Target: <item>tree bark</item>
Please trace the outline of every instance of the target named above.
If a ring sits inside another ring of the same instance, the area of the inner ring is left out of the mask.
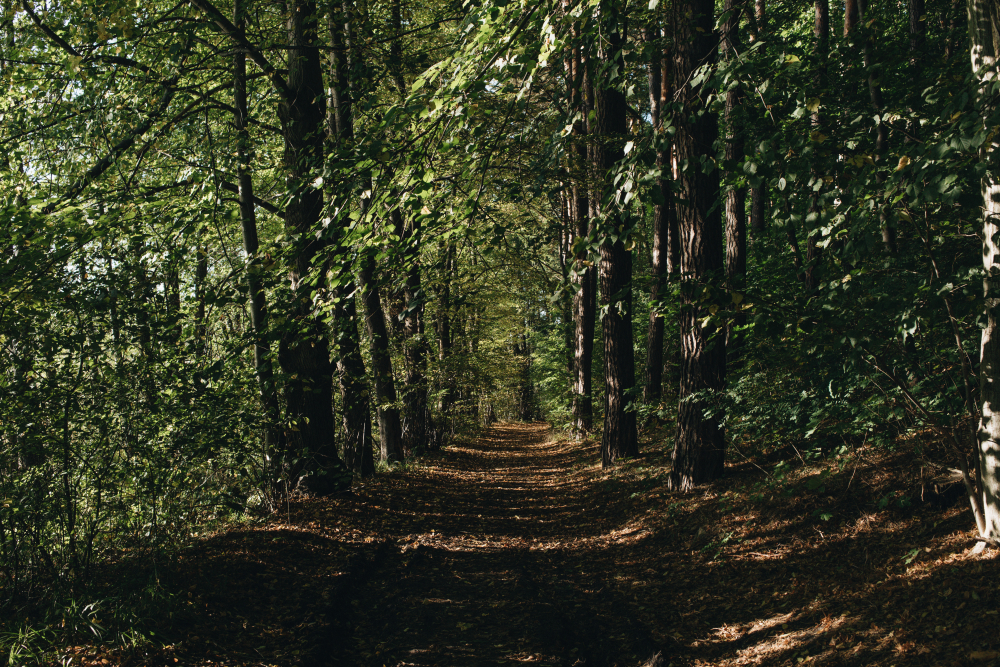
[[[293,303],[290,314],[291,325],[283,333],[279,347],[279,363],[288,377],[285,394],[287,406],[289,459],[287,463],[292,483],[298,482],[303,472],[313,473],[306,486],[310,492],[321,494],[338,491],[350,485],[350,479],[335,448],[332,403],[332,367],[327,339],[313,312],[313,292],[309,279],[317,268],[314,263],[324,242],[316,237],[323,208],[323,192],[309,186],[322,167],[324,156],[323,144],[325,95],[318,48],[316,4],[308,0],[290,0],[287,22],[288,53],[287,96],[283,96],[279,109],[285,143],[284,163],[289,191],[293,193],[285,209],[285,227],[290,236],[297,239],[289,275]],[[320,274],[317,286],[322,288],[325,282]]]
[[[250,313],[251,329],[254,340],[254,366],[266,422],[263,435],[265,463],[268,469],[267,475],[269,483],[277,490],[278,472],[276,468],[283,445],[279,428],[281,415],[271,362],[271,350],[268,338],[267,303],[261,278],[262,266],[258,256],[259,246],[253,181],[251,169],[251,151],[248,124],[249,117],[246,82],[246,53],[236,49],[234,56],[234,122],[237,133],[237,192],[244,250],[248,261],[246,276],[250,297]],[[244,29],[243,0],[234,2],[234,24],[241,33]]]
[[[618,81],[595,81],[594,145],[591,153],[592,171],[604,186],[598,206],[608,208],[602,212],[605,222],[600,250],[599,277],[605,364],[605,404],[602,440],[602,465],[607,468],[617,460],[638,455],[636,414],[629,402],[635,383],[632,319],[632,251],[626,248],[624,236],[631,225],[626,213],[618,209],[612,195],[614,187],[612,168],[624,155],[624,146],[627,133],[627,103]],[[600,4],[606,42],[601,48],[601,59],[608,65],[616,64],[620,72],[624,70],[621,54],[624,17],[612,1]]]
[[[338,378],[342,401],[342,420],[344,435],[344,458],[348,468],[364,477],[375,474],[372,442],[369,388],[361,350],[354,282],[351,278],[347,247],[337,247],[335,266],[340,278],[335,309],[335,332],[338,352],[337,357]],[[329,15],[332,44],[336,47],[332,54],[332,69],[336,82],[331,88],[335,109],[336,139],[344,149],[354,142],[353,101],[362,94],[364,70],[353,36],[353,14],[349,0],[344,0],[339,15],[334,11]],[[369,197],[362,193],[357,204],[362,218],[368,213]],[[372,191],[371,178],[362,177],[357,190]],[[343,230],[338,230],[337,244],[342,244]],[[362,267],[371,260],[363,258]]]
[[[581,437],[593,430],[592,374],[594,334],[596,317],[595,270],[585,264],[588,254],[586,249],[581,247],[575,254],[572,277],[574,287],[573,306],[574,332],[574,380],[572,413],[575,434]],[[582,240],[588,238],[590,231],[590,202],[588,194],[587,169],[587,125],[590,108],[589,97],[586,93],[590,80],[587,70],[589,66],[588,59],[577,47],[572,55],[571,96],[576,117],[573,124],[573,180],[571,201],[572,221],[575,237]]]
[[[438,425],[442,436],[445,429],[452,433],[451,416],[455,395],[455,380],[449,365],[453,344],[452,317],[452,284],[456,267],[456,245],[449,244],[443,249],[442,283],[437,312],[438,326],[438,358],[442,380],[439,408],[441,420]]]
[[[646,30],[646,40],[654,45],[650,62],[648,76],[651,117],[651,123],[658,142],[656,161],[660,174],[657,185],[662,201],[653,205],[653,232],[651,265],[652,281],[650,297],[652,305],[648,322],[646,370],[643,401],[647,405],[655,405],[660,402],[663,382],[665,320],[658,308],[662,289],[669,274],[668,263],[671,256],[671,242],[677,239],[677,222],[671,190],[672,167],[670,157],[669,135],[662,128],[663,106],[669,103],[671,95],[671,84],[669,63],[670,53],[660,45],[660,27],[652,26]]]
[[[432,446],[428,436],[426,372],[426,343],[424,337],[424,300],[419,259],[421,238],[419,218],[410,219],[403,236],[408,266],[404,290],[405,309],[403,322],[404,352],[406,371],[403,393],[403,436],[404,448],[409,451]],[[403,223],[401,214],[397,208],[393,213],[396,229],[402,229]]]
[[[992,171],[988,171],[981,184],[983,203],[983,247],[984,285],[986,324],[982,332],[980,365],[980,383],[981,419],[978,430],[978,487],[970,498],[981,536],[994,543],[1000,542],[1000,327],[997,320],[1000,307],[1000,207],[1000,182]],[[1000,4],[995,0],[967,0],[972,69],[980,86],[979,94],[988,111],[992,110],[986,99],[998,78],[998,55],[1000,51]],[[1000,147],[996,139],[992,139],[983,149],[982,159],[987,163]]]
[[[871,33],[865,36],[863,59],[865,68],[868,73],[867,80],[872,108],[879,119],[876,124],[876,144],[875,153],[878,160],[882,161],[884,167],[884,159],[889,149],[889,125],[882,117],[884,109],[881,83],[880,66],[875,63],[874,54],[874,37]],[[880,208],[880,223],[884,245],[887,252],[891,255],[897,254],[897,231],[895,225],[889,221],[885,205]],[[881,170],[876,173],[876,182],[880,186],[886,182],[886,174]],[[862,6],[859,18],[864,19],[864,10]]]
[[[725,257],[727,286],[732,293],[743,293],[746,285],[747,255],[746,204],[746,191],[741,187],[731,186],[726,193],[725,212],[725,227],[726,249]],[[743,132],[737,127],[742,101],[742,90],[738,86],[727,91],[724,110],[726,129],[725,156],[726,162],[734,165],[742,163],[744,156]],[[740,46],[739,33],[740,10],[735,0],[725,0],[726,20],[723,27],[723,55],[728,60],[734,59]],[[735,329],[746,324],[745,312],[737,311],[727,325],[726,348],[730,364],[738,358],[742,340]]]
[[[718,170],[702,168],[703,156],[713,155],[718,129],[716,118],[704,107],[708,91],[695,89],[690,83],[696,69],[712,60],[716,44],[713,38],[714,4],[711,0],[685,0],[676,10],[680,18],[676,27],[674,69],[674,82],[685,111],[677,116],[674,145],[679,165],[684,165],[679,178],[678,216],[681,242],[680,275],[683,282],[680,326],[682,359],[677,427],[670,486],[684,491],[717,478],[723,473],[726,452],[721,413],[706,414],[712,400],[704,394],[723,390],[725,376],[725,342],[713,326],[702,326],[701,319],[709,313],[699,300],[700,292],[723,273],[722,221],[719,208],[720,186]]]
[[[814,33],[816,53],[821,63],[825,63],[829,51],[830,29],[829,4],[828,0],[814,0]],[[812,293],[818,289],[819,281],[819,266],[821,251],[817,241],[817,233],[808,227],[811,223],[807,223],[806,253],[804,271],[804,282],[807,292]],[[857,0],[847,0],[845,7],[845,20],[844,25],[845,35],[857,21]],[[820,213],[820,202],[818,192],[811,195],[810,213],[814,221],[818,221]],[[827,74],[825,64],[820,64],[818,71],[816,83],[817,92],[821,90]],[[820,112],[817,108],[810,117],[814,131],[818,131],[822,124]],[[815,169],[811,172],[813,178],[820,178]]]
[[[766,211],[767,207],[767,193],[765,184],[761,183],[750,187],[750,234],[754,242],[763,235],[767,227]],[[754,14],[755,32],[753,36],[754,41],[763,39],[766,34],[766,0],[755,0]]]
[[[366,258],[359,271],[359,280],[365,311],[365,321],[370,340],[370,351],[372,362],[372,376],[377,401],[376,410],[379,423],[380,458],[385,463],[399,462],[403,459],[400,411],[396,404],[398,400],[392,366],[388,330],[374,273],[374,268],[370,258]]]

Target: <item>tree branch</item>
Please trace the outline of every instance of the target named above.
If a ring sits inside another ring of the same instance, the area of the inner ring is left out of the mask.
[[[133,67],[148,74],[154,72],[151,68],[132,59],[118,56],[86,56],[77,51],[74,47],[57,35],[54,31],[44,24],[31,7],[27,0],[21,0],[21,5],[32,21],[52,42],[74,57],[80,58],[84,61],[98,61]]]
[[[241,48],[246,51],[247,55],[256,65],[262,69],[271,82],[273,87],[284,100],[290,101],[292,96],[285,81],[279,74],[277,69],[267,59],[264,55],[250,44],[242,32],[213,5],[207,0],[190,0],[193,6],[208,15],[218,28],[237,44]]]

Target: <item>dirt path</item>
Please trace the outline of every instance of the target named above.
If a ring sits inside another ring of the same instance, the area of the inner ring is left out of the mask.
[[[640,458],[605,471],[595,441],[551,440],[546,424],[495,426],[473,442],[454,444],[409,468],[380,475],[335,498],[296,501],[266,523],[223,531],[198,542],[170,567],[165,587],[175,591],[172,620],[156,634],[169,642],[161,651],[124,659],[92,652],[72,664],[175,665],[182,667],[376,667],[540,664],[583,667],[638,667],[662,651],[664,667],[794,667],[798,665],[1000,667],[998,628],[1000,552],[975,550],[967,508],[907,500],[909,453],[868,449],[799,468],[784,476],[770,475],[748,462],[728,466],[725,479],[690,494],[670,493],[663,484],[669,470],[669,437],[660,433],[644,441]]]
[[[628,607],[635,602],[616,596],[601,551],[619,526],[611,513],[593,510],[596,499],[581,468],[579,448],[548,441],[545,424],[496,426],[472,445],[451,447],[423,476],[409,479],[408,493],[390,492],[381,500],[389,511],[384,533],[400,547],[392,550],[353,603],[353,632],[339,641],[337,663],[348,665],[492,665],[521,662],[566,665],[637,665],[653,654],[656,645]]]

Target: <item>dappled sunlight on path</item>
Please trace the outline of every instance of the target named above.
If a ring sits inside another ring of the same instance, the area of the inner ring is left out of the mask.
[[[596,667],[639,667],[659,652],[663,667],[842,665],[986,667],[1000,660],[1000,638],[996,633],[1000,561],[995,550],[972,552],[967,511],[961,507],[906,507],[879,502],[904,485],[905,456],[871,452],[853,468],[831,473],[817,492],[805,484],[817,471],[805,467],[779,482],[751,464],[728,466],[726,478],[688,495],[668,492],[669,441],[650,436],[640,457],[604,471],[596,442],[555,439],[545,424],[501,424],[474,440],[456,443],[415,463],[356,484],[352,493],[331,498],[297,500],[265,524],[210,535],[179,559],[170,577],[184,594],[185,616],[174,620],[158,664],[251,666],[442,667],[531,664]],[[92,653],[83,665],[102,665]],[[147,657],[120,664],[152,664]]]
[[[511,424],[495,427],[474,443],[451,447],[418,475],[406,477],[407,489],[385,488],[386,532],[394,533],[399,548],[370,586],[355,608],[359,623],[345,652],[346,664],[437,665],[488,665],[523,662],[546,664],[637,664],[653,652],[656,643],[637,625],[620,616],[624,607],[608,583],[604,563],[597,562],[591,550],[616,539],[623,514],[614,519],[606,510],[594,511],[602,499],[593,493],[593,469],[580,443],[548,440],[545,424]]]

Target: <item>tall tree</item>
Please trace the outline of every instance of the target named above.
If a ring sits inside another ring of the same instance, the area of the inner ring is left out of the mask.
[[[591,97],[586,93],[591,82],[588,70],[591,62],[580,44],[573,47],[569,61],[568,81],[571,110],[573,115],[572,148],[570,153],[572,185],[569,203],[574,235],[577,246],[572,267],[574,342],[573,415],[574,431],[582,437],[593,429],[592,374],[594,333],[596,317],[596,273],[587,260],[588,253],[585,242],[590,235],[590,198],[588,194],[587,131]],[[573,27],[574,35],[579,38],[579,24]]]
[[[736,294],[744,291],[746,283],[747,260],[746,191],[742,184],[735,181],[742,180],[737,175],[725,193],[725,235],[726,249],[725,258],[727,287],[734,295],[733,301],[738,306]],[[725,161],[731,165],[742,165],[744,155],[743,128],[739,127],[743,94],[741,86],[738,82],[726,92],[724,114],[726,130],[725,147]],[[732,64],[737,60],[740,47],[739,26],[743,5],[733,0],[726,0],[723,28],[722,51],[724,57]],[[746,324],[746,314],[739,310],[727,325],[726,346],[730,360],[735,359],[743,340],[734,330]]]
[[[425,299],[419,258],[422,239],[420,216],[412,216],[405,225],[398,207],[393,213],[395,227],[403,230],[402,239],[407,265],[403,293],[405,306],[403,320],[405,375],[403,391],[403,440],[405,449],[411,451],[433,445],[428,437],[427,382],[426,366],[427,348],[424,332],[424,305]]]
[[[308,485],[311,491],[319,493],[338,490],[344,486],[343,465],[335,448],[332,403],[333,368],[326,335],[314,314],[314,277],[318,288],[326,282],[315,260],[326,242],[317,236],[324,205],[322,190],[311,186],[323,166],[325,127],[325,94],[318,46],[323,46],[318,33],[318,19],[315,3],[310,0],[289,0],[286,31],[288,41],[287,76],[279,111],[285,145],[284,164],[290,197],[285,209],[285,225],[288,233],[297,240],[289,275],[294,300],[292,325],[287,326],[280,343],[279,361],[288,379],[285,391],[289,424],[288,440],[294,456],[307,457],[315,467]],[[293,472],[300,466],[292,464]]]
[[[656,164],[659,174],[656,185],[659,201],[654,201],[652,225],[653,231],[651,264],[652,282],[650,297],[652,305],[649,317],[647,342],[646,373],[643,400],[647,405],[655,405],[659,403],[662,391],[664,359],[664,336],[665,320],[658,306],[666,278],[676,270],[678,230],[671,183],[672,172],[670,138],[663,125],[664,107],[670,102],[672,84],[670,66],[671,54],[664,44],[660,34],[661,30],[657,25],[647,27],[645,38],[647,43],[652,45],[648,73],[650,112],[656,148]]]
[[[337,303],[335,307],[335,331],[338,348],[337,367],[343,407],[344,455],[348,467],[364,476],[374,474],[370,410],[370,396],[362,355],[358,328],[357,303],[349,262],[344,259],[350,252],[343,244],[344,229],[340,231],[335,262],[338,268]],[[332,49],[330,68],[333,81],[330,87],[332,111],[329,115],[328,126],[338,148],[349,156],[355,140],[354,101],[369,93],[370,82],[354,36],[355,15],[350,0],[343,0],[340,6],[333,7],[328,18]],[[380,336],[378,319],[382,312],[372,270],[370,255],[362,252],[357,283],[366,314],[365,321],[372,339],[374,380],[377,401],[393,393],[384,385],[391,380],[391,364],[388,370],[390,380],[386,380],[387,336]],[[380,423],[381,451],[384,457],[394,455],[399,448],[392,439],[398,432],[391,420],[392,413],[385,414],[380,406],[376,409]],[[362,173],[348,192],[356,198],[360,217],[365,218],[369,212],[372,184],[370,175]]]
[[[602,440],[602,462],[605,468],[621,458],[635,456],[638,452],[636,414],[629,402],[635,383],[631,288],[632,280],[632,252],[625,244],[632,224],[627,212],[620,209],[614,194],[613,166],[624,156],[624,147],[627,134],[627,103],[622,87],[621,75],[624,71],[623,49],[626,37],[626,16],[614,0],[601,3],[600,14],[602,38],[599,50],[603,76],[595,81],[593,142],[590,156],[593,174],[603,186],[598,204],[602,218],[599,276],[605,370],[605,404]]]
[[[986,324],[982,332],[980,378],[981,419],[978,430],[978,490],[973,490],[971,499],[981,537],[995,543],[1000,542],[1000,325],[997,318],[1000,305],[1000,239],[1000,180],[992,170],[987,170],[981,182],[983,205],[983,251],[984,285]],[[979,85],[979,102],[984,113],[989,118],[996,110],[993,91],[1000,75],[1000,4],[995,0],[968,0],[968,9],[971,64]],[[1000,149],[1000,141],[992,137],[984,146],[984,161],[991,161]]]
[[[234,121],[236,132],[238,201],[243,243],[248,263],[246,278],[249,291],[250,321],[254,341],[253,352],[258,385],[266,419],[264,435],[265,460],[273,467],[280,459],[282,445],[279,427],[281,416],[271,359],[271,349],[268,330],[266,297],[262,281],[262,264],[260,256],[253,180],[251,168],[251,145],[249,133],[249,111],[247,101],[246,51],[237,48],[233,55]],[[243,0],[235,0],[234,5],[234,26],[241,36],[245,34],[245,4]],[[276,485],[278,470],[271,469],[268,474]],[[179,312],[179,290],[177,290],[177,308]]]
[[[723,233],[720,206],[720,178],[711,158],[718,135],[718,123],[707,103],[709,91],[692,84],[696,70],[712,65],[718,43],[714,36],[714,3],[709,0],[685,0],[677,3],[674,48],[674,86],[684,111],[677,115],[674,145],[680,170],[677,210],[680,234],[680,277],[682,281],[682,308],[680,318],[681,352],[681,378],[671,486],[684,491],[717,478],[723,473],[726,450],[721,413],[709,412],[712,400],[705,395],[723,390],[726,363],[724,339],[713,325],[703,327],[701,320],[709,314],[701,296],[711,296],[713,282],[721,277],[723,270]]]

